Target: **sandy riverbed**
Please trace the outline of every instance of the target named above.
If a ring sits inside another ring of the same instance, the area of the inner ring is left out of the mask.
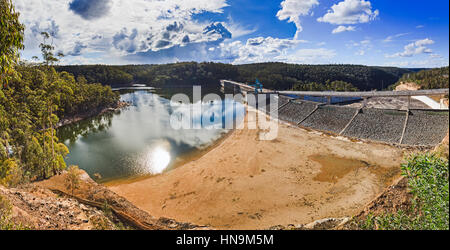
[[[275,225],[301,224],[324,218],[335,217],[352,216],[394,180],[400,174],[400,164],[403,158],[403,150],[382,144],[354,142],[304,130],[280,123],[278,139],[271,141],[260,141],[257,130],[244,129],[235,131],[202,157],[164,174],[128,183],[110,183],[109,188],[130,201],[135,205],[156,217],[166,217],[181,221],[210,226],[221,229],[265,229]]]

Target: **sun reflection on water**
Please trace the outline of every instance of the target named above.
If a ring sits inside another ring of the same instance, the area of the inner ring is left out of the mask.
[[[148,170],[151,174],[159,174],[163,173],[165,169],[169,166],[171,160],[171,156],[169,152],[164,148],[160,146],[155,148],[148,152],[146,164],[146,166]]]

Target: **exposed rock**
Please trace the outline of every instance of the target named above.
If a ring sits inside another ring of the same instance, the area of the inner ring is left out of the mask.
[[[279,225],[269,228],[269,230],[333,230],[348,222],[350,219],[349,217],[345,217],[343,218],[329,218],[317,220],[313,222],[306,224],[295,225],[291,224],[286,226]]]
[[[130,105],[130,104],[126,102],[119,101],[116,103],[111,107],[108,107],[104,108],[91,110],[85,113],[75,115],[75,116],[63,118],[59,122],[55,127],[57,128],[65,126],[70,124],[75,123],[88,118],[96,116],[101,115],[108,112],[113,112],[118,111]]]
[[[204,229],[205,227],[195,225],[188,223],[181,223],[171,219],[163,218],[155,218],[147,213],[139,209],[122,197],[119,196],[105,187],[94,182],[86,172],[82,171],[80,176],[81,182],[80,188],[74,191],[74,197],[65,187],[65,177],[66,173],[54,177],[45,181],[26,185],[16,188],[7,188],[0,185],[0,197],[12,206],[9,213],[13,224],[22,225],[26,228],[41,230],[87,230],[91,229],[104,230],[127,229],[155,229],[178,230]]]
[[[11,221],[16,224],[20,224],[27,228],[42,230],[66,230],[89,229],[100,229],[89,218],[95,215],[100,216],[107,226],[101,229],[119,229],[101,210],[86,205],[84,210],[81,209],[81,204],[76,200],[58,196],[51,192],[42,188],[38,188],[31,184],[18,188],[12,188],[10,189],[0,186],[0,195],[7,200],[11,207]]]
[[[396,87],[395,91],[402,91],[415,90],[419,90],[420,88],[421,87],[417,84],[413,82],[401,82],[401,84],[400,84]]]
[[[84,211],[86,207],[96,207],[97,209],[106,210],[115,215],[114,220],[138,229],[154,229],[175,230],[198,229],[202,229],[207,227],[186,223],[182,223],[166,218],[156,218],[138,208],[124,198],[118,195],[109,189],[93,181],[85,171],[81,170],[80,176],[81,182],[80,187],[72,193],[79,203],[78,208],[80,211]],[[34,184],[38,186],[66,196],[71,196],[71,190],[66,190],[65,181],[66,171],[60,175],[55,176],[50,179]],[[103,220],[98,218],[94,221],[101,221]],[[79,213],[74,213],[75,218]]]

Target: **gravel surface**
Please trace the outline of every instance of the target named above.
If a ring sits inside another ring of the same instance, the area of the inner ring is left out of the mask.
[[[392,109],[407,110],[408,102],[408,98],[406,97],[370,97],[372,98],[368,98],[365,108],[389,109]],[[430,109],[427,105],[420,101],[415,99],[411,98],[410,109]],[[360,108],[363,102],[363,100],[349,104],[345,106]]]
[[[289,102],[289,100],[293,99],[288,97],[282,96],[279,95],[278,98],[278,106],[280,107],[284,105]]]
[[[278,107],[275,111],[271,112],[270,113],[272,117],[277,119],[279,115],[279,109],[284,107],[284,105],[288,104],[291,99],[292,101],[292,98],[287,97],[279,95],[277,99],[278,103]]]
[[[298,123],[308,116],[315,108],[317,104],[316,103],[308,102],[293,101],[288,104],[279,110],[278,114],[280,119],[295,123]]]
[[[361,113],[358,114],[344,133],[345,136],[393,143],[398,143],[401,137],[404,124],[406,117],[406,111],[370,109],[363,109]]]
[[[436,145],[440,143],[448,132],[449,124],[449,111],[435,111],[415,110],[411,110],[409,117],[408,122],[403,141],[403,144],[412,145]]]
[[[301,123],[302,126],[309,127],[314,129],[326,131],[330,131],[336,133],[340,133],[348,123],[354,115],[357,109],[353,108],[349,108],[327,105],[326,106],[322,106],[317,110],[309,117]]]
[[[390,108],[394,107],[405,108],[404,105],[407,100],[401,99],[394,103],[382,98],[373,99],[371,105],[363,109],[355,118],[346,130],[343,135],[351,137],[393,143],[399,143],[406,117],[406,111],[393,109],[388,109],[370,108],[373,106],[386,107]],[[448,131],[449,121],[449,111],[419,110],[412,110],[410,115],[403,142],[403,144],[410,145],[435,145],[441,142]],[[348,123],[354,115],[359,105],[355,106],[349,105],[345,106],[329,105],[324,105],[319,107],[314,113],[299,125],[318,130],[336,133],[340,133]],[[318,103],[301,100],[295,100],[285,96],[278,96],[278,112],[271,113],[272,117],[294,123],[298,123],[307,117],[315,108]],[[270,103],[276,100],[267,96],[266,107],[258,105],[260,110],[270,114]],[[411,106],[423,107],[424,106],[414,102]]]

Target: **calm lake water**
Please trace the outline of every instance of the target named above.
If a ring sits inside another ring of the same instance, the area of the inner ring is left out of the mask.
[[[217,99],[213,101],[193,103],[173,107],[169,101],[172,96],[180,92],[189,95],[192,102],[192,89],[176,89],[172,88],[157,90],[121,90],[121,99],[132,104],[119,112],[105,114],[70,125],[58,129],[58,137],[68,146],[70,153],[65,161],[69,165],[77,165],[93,176],[98,173],[102,177],[100,181],[104,182],[122,178],[159,174],[169,170],[198,151],[206,148],[222,137],[227,131],[223,126],[224,119],[231,116],[235,123],[243,119],[245,112],[245,106],[230,99]],[[176,129],[171,126],[171,117],[185,118],[189,116],[191,106],[200,104],[202,108],[201,118],[192,120],[194,126],[200,127],[200,129]],[[216,93],[223,98],[223,94],[217,89],[202,90],[203,94],[210,93]]]

